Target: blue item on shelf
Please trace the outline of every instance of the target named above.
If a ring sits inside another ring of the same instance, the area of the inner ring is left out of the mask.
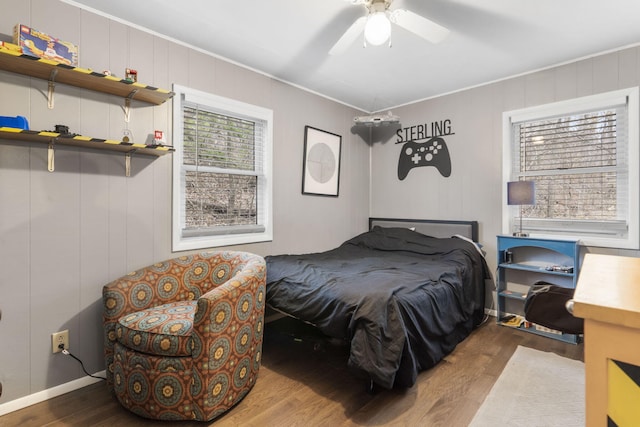
[[[26,117],[22,116],[11,117],[7,116],[0,116],[0,127],[5,127],[21,129],[25,130],[29,130],[29,126]]]

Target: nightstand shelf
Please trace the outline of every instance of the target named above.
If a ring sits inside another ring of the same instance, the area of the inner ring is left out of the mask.
[[[498,265],[501,268],[517,270],[528,271],[538,273],[568,277],[574,277],[574,273],[567,273],[569,272],[547,270],[545,266],[538,266],[534,264],[518,263],[502,263]]]
[[[579,270],[579,240],[569,240],[525,237],[498,236],[497,305],[497,322],[502,325],[571,343],[579,342],[580,336],[551,330],[540,325],[531,324],[524,319],[524,303],[530,287],[538,281],[543,281],[566,287],[575,289]],[[505,323],[514,316],[522,317],[522,322],[516,321],[514,325]]]
[[[500,297],[513,299],[523,301],[526,299],[526,294],[524,294],[520,292],[516,292],[508,290],[503,290],[498,293]]]

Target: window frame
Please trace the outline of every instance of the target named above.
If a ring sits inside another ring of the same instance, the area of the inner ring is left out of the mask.
[[[173,154],[172,189],[172,252],[265,242],[273,240],[273,190],[272,167],[273,133],[273,111],[269,109],[183,86],[174,83],[173,88],[175,95],[173,99],[173,146],[175,150]],[[260,120],[265,122],[263,146],[263,172],[262,177],[265,181],[263,188],[257,190],[258,204],[262,213],[262,222],[257,225],[264,227],[262,231],[256,232],[236,232],[231,226],[228,233],[209,233],[199,234],[189,231],[186,236],[183,232],[185,220],[183,216],[185,193],[182,177],[184,170],[183,166],[184,126],[183,104],[185,100],[190,103],[196,103],[220,114],[251,120]]]
[[[583,234],[578,231],[572,232],[535,232],[535,237],[561,239],[580,239],[582,245],[589,246],[625,249],[640,249],[640,216],[639,196],[640,186],[639,129],[640,125],[639,100],[639,87],[634,87],[619,90],[510,111],[503,112],[503,159],[502,212],[502,233],[511,234],[512,225],[519,214],[519,206],[507,206],[507,182],[518,179],[518,173],[512,170],[514,162],[512,156],[516,155],[513,144],[515,136],[513,130],[514,124],[605,109],[620,104],[626,100],[627,112],[625,119],[628,127],[627,132],[626,154],[628,162],[627,181],[628,193],[627,231],[626,236],[615,237],[611,236],[598,236],[594,234]],[[526,223],[525,217],[522,223]]]

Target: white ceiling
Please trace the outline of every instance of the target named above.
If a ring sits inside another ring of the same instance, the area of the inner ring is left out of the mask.
[[[640,0],[395,0],[390,9],[405,8],[447,27],[452,32],[442,43],[434,45],[394,25],[392,32],[392,47],[363,47],[361,41],[355,42],[343,55],[331,56],[327,52],[354,21],[365,14],[365,7],[341,0],[62,0],[67,2],[146,29],[279,79],[368,112],[382,111],[402,105],[639,43],[640,39]]]

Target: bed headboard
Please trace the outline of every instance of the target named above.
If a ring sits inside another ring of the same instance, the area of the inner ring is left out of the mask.
[[[432,220],[385,218],[369,218],[369,230],[375,226],[388,227],[398,227],[415,228],[415,231],[427,235],[440,238],[447,238],[457,234],[470,238],[475,242],[478,242],[478,221],[440,220]]]

